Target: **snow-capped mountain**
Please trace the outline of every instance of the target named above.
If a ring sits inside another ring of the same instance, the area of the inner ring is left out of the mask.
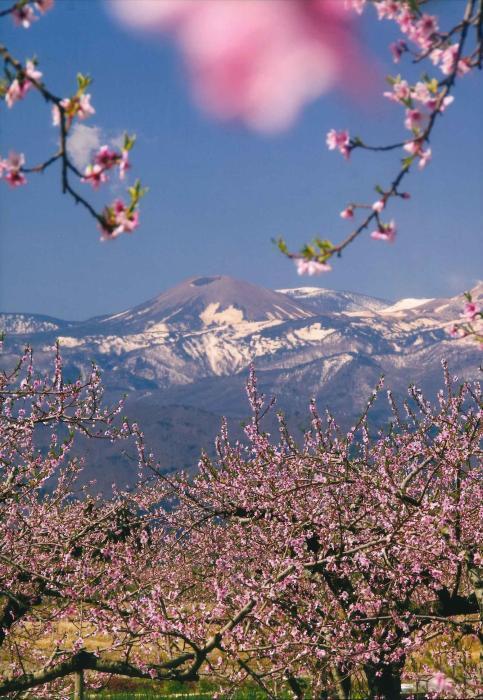
[[[451,339],[447,327],[461,316],[462,296],[446,299],[404,299],[393,303],[353,293],[310,287],[273,291],[224,276],[193,277],[141,305],[126,311],[81,322],[68,322],[32,314],[0,314],[0,327],[6,331],[5,349],[1,361],[2,369],[11,366],[27,341],[34,346],[38,364],[46,367],[51,360],[53,343],[59,337],[67,373],[74,378],[88,369],[93,359],[104,369],[104,381],[110,392],[129,392],[131,411],[142,417],[148,434],[162,447],[164,437],[176,442],[177,421],[168,416],[179,416],[180,405],[191,409],[182,411],[183,430],[198,437],[190,441],[180,440],[176,454],[185,467],[187,443],[196,453],[201,423],[211,436],[221,414],[243,417],[247,411],[243,386],[248,365],[254,362],[263,391],[279,396],[279,405],[292,416],[304,416],[311,396],[349,420],[359,411],[382,373],[397,395],[405,394],[409,382],[419,383],[432,393],[441,383],[440,359],[447,358],[453,373],[462,378],[476,377],[482,354],[472,341]],[[481,303],[483,288],[481,282],[473,291],[473,297]],[[157,421],[160,410],[165,418]]]

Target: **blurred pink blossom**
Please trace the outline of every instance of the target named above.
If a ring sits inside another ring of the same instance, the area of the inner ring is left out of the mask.
[[[264,0],[165,0],[159,3],[148,0],[108,0],[112,11],[120,20],[131,27],[156,33],[171,32],[176,38],[188,67],[197,101],[208,112],[222,119],[239,119],[250,127],[262,131],[280,131],[292,125],[305,104],[316,99],[335,84],[360,91],[369,86],[370,70],[361,58],[354,30],[354,14],[342,0],[288,0],[268,2]]]

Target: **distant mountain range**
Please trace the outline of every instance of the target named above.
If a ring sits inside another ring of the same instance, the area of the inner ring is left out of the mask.
[[[476,377],[482,352],[469,341],[452,339],[447,332],[449,325],[461,316],[462,296],[443,299],[403,299],[395,303],[358,294],[311,287],[273,291],[225,276],[193,277],[145,303],[121,313],[97,317],[84,322],[71,322],[29,313],[0,313],[0,327],[7,335],[1,366],[10,367],[27,342],[34,346],[37,366],[47,367],[51,361],[53,343],[60,338],[66,371],[72,378],[87,371],[93,359],[104,369],[104,381],[110,396],[129,392],[128,412],[140,419],[165,468],[188,467],[196,461],[201,447],[210,447],[222,414],[230,416],[236,433],[240,433],[240,420],[248,414],[244,388],[249,362],[254,362],[263,391],[277,396],[279,406],[286,411],[295,430],[304,428],[309,399],[314,396],[322,408],[328,407],[347,424],[361,409],[381,374],[397,396],[406,395],[408,383],[415,382],[432,394],[441,384],[441,359],[447,358],[452,372],[463,378]],[[129,466],[115,466],[112,454],[97,477],[103,486],[112,482],[112,470],[118,468],[117,479],[130,481]],[[474,299],[483,299],[483,283],[472,289]],[[376,414],[382,422],[387,414],[382,403]]]

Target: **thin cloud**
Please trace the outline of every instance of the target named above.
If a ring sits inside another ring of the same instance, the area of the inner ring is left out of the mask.
[[[94,126],[87,126],[82,124],[76,123],[73,127],[70,134],[67,145],[69,154],[77,168],[84,169],[91,159],[91,156],[94,151],[98,150],[101,144],[101,128]]]

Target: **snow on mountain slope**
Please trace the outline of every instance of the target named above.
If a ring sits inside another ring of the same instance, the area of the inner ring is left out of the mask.
[[[201,448],[209,448],[221,414],[232,415],[235,433],[247,411],[244,387],[249,363],[254,362],[262,392],[277,396],[277,405],[286,411],[295,431],[306,425],[308,400],[314,396],[323,409],[326,405],[348,427],[362,409],[382,373],[398,398],[404,398],[409,382],[420,384],[431,394],[441,386],[441,359],[447,359],[452,372],[462,378],[476,378],[482,354],[472,341],[452,339],[448,333],[449,324],[460,317],[463,304],[462,296],[446,299],[406,299],[393,303],[353,293],[313,288],[273,291],[224,276],[193,277],[145,303],[120,313],[72,323],[33,314],[0,314],[0,329],[7,331],[4,350],[0,358],[0,370],[12,368],[27,341],[33,345],[39,369],[51,369],[54,341],[60,337],[66,376],[72,380],[89,371],[92,359],[100,365],[109,396],[129,393],[129,416],[140,421],[165,469],[185,467],[195,462]],[[102,461],[100,485],[128,480],[133,465]],[[92,464],[96,465],[85,477],[98,477],[99,462],[93,445]],[[375,410],[381,424],[387,420],[387,407]],[[474,297],[481,305],[483,284],[473,290]]]
[[[299,303],[317,313],[353,311],[360,311],[364,309],[372,311],[378,311],[390,305],[390,302],[364,295],[343,291],[341,292],[323,288],[315,287],[303,287],[291,289],[281,289],[277,291],[286,295]]]
[[[461,312],[462,297],[451,299],[403,299],[393,304],[359,294],[307,287],[276,292],[224,276],[191,278],[146,303],[120,313],[71,324],[30,314],[4,314],[0,317],[8,334],[8,351],[13,356],[28,339],[35,346],[38,357],[47,359],[55,339],[59,335],[65,358],[74,372],[86,371],[93,358],[104,368],[106,385],[129,391],[145,388],[163,389],[192,384],[201,380],[232,376],[244,371],[252,360],[261,371],[280,371],[295,372],[297,368],[315,362],[326,363],[327,358],[350,357],[358,361],[368,357],[387,373],[415,366],[415,360],[421,363],[420,374],[428,362],[437,364],[444,355],[476,357],[479,353],[473,345],[452,340],[447,333],[448,320]],[[339,360],[331,360],[324,378],[326,382]],[[477,298],[483,289],[481,284],[475,291]]]
[[[33,334],[63,329],[68,327],[69,323],[52,317],[34,314],[22,313],[0,313],[0,330],[7,334]]]

